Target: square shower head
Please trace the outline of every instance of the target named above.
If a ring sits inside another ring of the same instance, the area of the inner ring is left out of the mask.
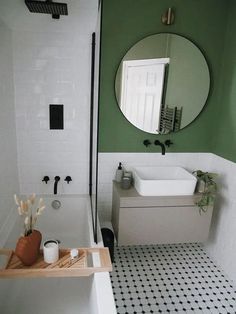
[[[35,13],[51,14],[54,17],[59,18],[60,15],[68,15],[67,4],[65,3],[52,2],[51,0],[42,1],[38,0],[25,0],[25,3],[28,8],[30,12]]]

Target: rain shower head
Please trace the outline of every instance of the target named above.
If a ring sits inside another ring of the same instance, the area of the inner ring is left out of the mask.
[[[40,1],[42,0],[25,0],[25,3],[28,8],[30,12],[35,13],[51,14],[53,18],[58,19],[60,18],[60,15],[68,15],[67,4],[65,3],[52,2],[52,0]]]

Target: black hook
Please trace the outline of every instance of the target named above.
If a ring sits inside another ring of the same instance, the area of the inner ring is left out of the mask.
[[[66,176],[65,180],[63,180],[67,182],[68,185],[70,181],[71,183],[72,179],[70,176]]]
[[[169,139],[165,141],[165,145],[169,147],[174,144],[173,143],[172,141],[171,143],[171,139],[170,141]]]
[[[43,180],[41,181],[44,182],[47,184],[47,183],[50,179],[49,176],[44,176]]]
[[[143,143],[147,148],[150,144],[151,146],[151,143],[149,139],[145,139],[143,142]]]

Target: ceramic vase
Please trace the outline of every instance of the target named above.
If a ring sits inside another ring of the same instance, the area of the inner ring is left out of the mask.
[[[27,236],[24,236],[20,237],[17,243],[15,251],[16,256],[19,258],[24,265],[29,266],[33,265],[36,261],[38,257],[39,253],[40,246],[42,238],[42,237],[41,233],[37,230],[33,230],[32,233]]]

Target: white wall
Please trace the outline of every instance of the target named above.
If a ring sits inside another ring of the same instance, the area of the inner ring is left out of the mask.
[[[17,164],[16,137],[14,103],[13,69],[12,62],[12,35],[10,30],[0,21],[0,108],[1,112],[0,117],[0,247],[8,233],[9,225],[12,221],[11,213],[14,217],[14,207],[13,195],[19,191]]]
[[[236,257],[236,185],[236,164],[218,156],[212,155],[213,156],[208,170],[219,174],[218,183],[218,195],[213,214],[211,233],[206,248],[217,264],[221,266],[235,283],[236,285],[236,269],[235,265]]]
[[[10,17],[9,6],[3,8],[13,29],[13,47],[16,123],[18,160],[20,187],[21,194],[38,193],[53,193],[53,179],[58,174],[61,178],[58,187],[59,193],[74,193],[83,194],[88,193],[88,170],[89,136],[90,92],[90,69],[91,47],[91,34],[95,29],[97,14],[97,0],[91,0],[87,2],[83,0],[73,1],[68,4],[69,16],[62,17],[58,20],[53,20],[50,15],[36,14],[29,13],[23,2],[19,8],[19,17],[17,16],[15,21]],[[49,130],[49,104],[64,104],[64,130]],[[49,175],[51,180],[49,184],[42,183],[43,175]],[[63,180],[68,174],[73,180],[69,185]]]
[[[190,171],[198,169],[206,171],[218,173],[218,194],[213,213],[212,223],[209,240],[205,245],[208,252],[219,266],[227,273],[230,278],[236,282],[236,269],[235,265],[236,255],[236,195],[235,191],[236,185],[236,164],[213,154],[203,153],[168,153],[164,156],[158,153],[99,153],[99,162],[98,209],[100,218],[102,222],[111,220],[112,192],[112,184],[118,164],[121,161],[128,170],[130,166],[153,165],[170,165],[181,166]]]

